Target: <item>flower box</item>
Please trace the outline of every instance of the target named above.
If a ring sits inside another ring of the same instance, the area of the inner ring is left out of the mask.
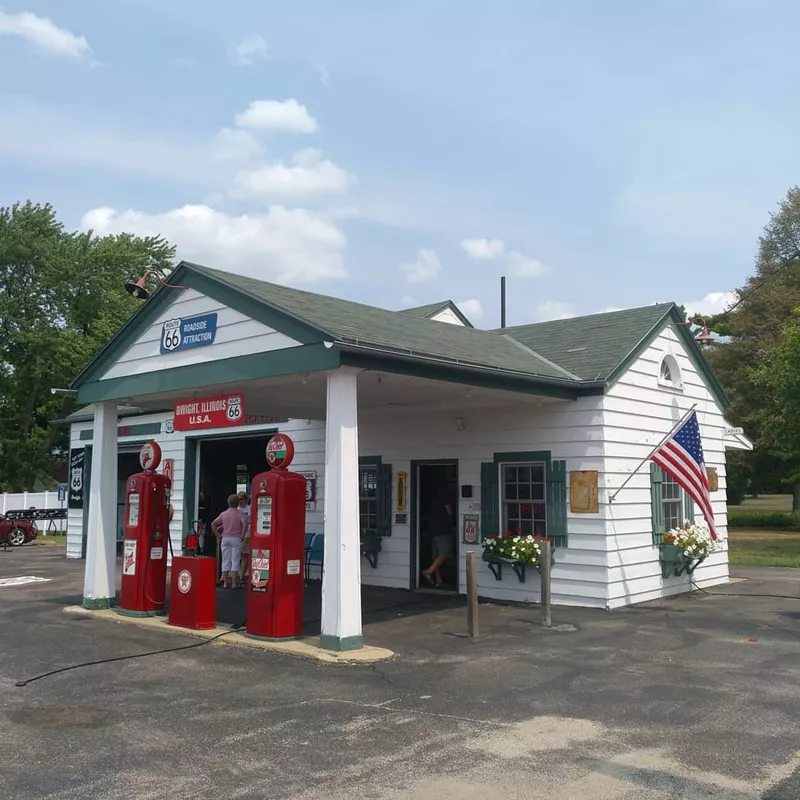
[[[515,559],[496,555],[492,555],[484,551],[482,556],[482,560],[487,563],[496,580],[502,580],[502,568],[504,564],[508,564],[516,574],[520,582],[525,582],[526,576],[526,567],[530,565],[529,563],[520,561]],[[554,562],[554,548],[550,548],[550,559],[551,567]],[[532,565],[541,573],[541,564]]]
[[[668,531],[664,535],[663,540],[659,547],[659,557],[663,578],[685,574],[691,576],[698,566],[705,561],[709,553],[716,549],[718,544],[712,540],[708,528],[703,525],[688,522],[685,526]]]

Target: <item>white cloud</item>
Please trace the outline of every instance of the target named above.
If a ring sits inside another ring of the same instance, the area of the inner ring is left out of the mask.
[[[619,311],[624,310],[618,307],[610,306],[603,309],[599,312],[596,313],[610,313]]]
[[[16,36],[24,39],[46,53],[52,55],[79,58],[90,55],[91,50],[85,37],[76,35],[64,28],[60,28],[48,18],[40,17],[35,14],[28,12],[9,14],[0,10],[0,35]]]
[[[738,298],[737,294],[733,292],[711,292],[706,295],[702,299],[683,303],[688,316],[703,315],[711,316],[721,313],[736,302]]]
[[[236,126],[264,130],[300,133],[313,133],[319,130],[319,125],[304,105],[292,98],[284,101],[268,100],[262,100],[252,101],[246,110],[235,117]]]
[[[250,161],[259,157],[263,154],[263,146],[251,133],[245,130],[228,128],[227,127],[219,130],[214,139],[212,147],[212,155],[215,160],[233,162]]]
[[[472,320],[482,318],[484,311],[483,306],[481,301],[477,299],[468,299],[456,303],[457,306],[466,317]]]
[[[412,308],[419,305],[419,303],[417,299],[409,295],[406,295],[401,298],[401,306],[404,308]]]
[[[126,232],[141,236],[161,235],[176,246],[179,259],[192,260],[241,274],[286,284],[309,284],[322,280],[345,277],[347,273],[342,262],[342,252],[346,244],[346,236],[327,220],[304,209],[287,209],[281,206],[272,206],[263,214],[231,216],[204,205],[189,205],[162,213],[152,213],[130,210],[120,212],[110,208],[95,208],[82,217],[81,228],[94,230],[97,235]]]
[[[233,46],[233,52],[234,59],[238,64],[246,66],[252,64],[258,59],[264,59],[268,57],[269,53],[266,41],[259,34],[245,38]]]
[[[471,259],[480,260],[498,260],[514,277],[536,277],[545,273],[547,269],[540,261],[528,258],[516,251],[507,251],[504,241],[500,239],[480,238],[461,240],[460,247],[466,252]]]
[[[496,258],[504,252],[505,248],[504,242],[499,239],[479,238],[463,240],[460,244],[470,258],[478,260],[490,260]]]
[[[436,278],[441,272],[442,268],[442,264],[436,251],[432,249],[421,248],[418,252],[417,259],[413,262],[405,263],[400,265],[400,270],[406,273],[406,278],[409,283],[419,283]]]
[[[328,159],[323,159],[317,150],[304,150],[295,154],[291,165],[278,162],[261,166],[255,169],[240,172],[236,177],[235,184],[239,193],[256,198],[284,197],[289,198],[298,198],[340,192],[347,188],[353,178],[348,173]]]
[[[546,301],[538,306],[537,313],[539,321],[547,321],[565,319],[576,316],[572,306],[568,303],[560,301]]]
[[[506,264],[510,271],[512,276],[519,277],[537,277],[547,272],[547,268],[539,261],[534,259],[529,259],[517,252],[513,251],[507,254]]]
[[[318,76],[319,80],[322,85],[327,87],[329,83],[330,75],[328,68],[323,64],[319,64],[317,67]]]

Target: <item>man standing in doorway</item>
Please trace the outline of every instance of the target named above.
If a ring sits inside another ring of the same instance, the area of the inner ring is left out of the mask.
[[[448,486],[435,495],[431,511],[429,529],[432,539],[432,552],[434,559],[430,566],[422,572],[422,576],[431,584],[439,588],[445,588],[441,570],[444,565],[454,559],[455,552],[457,494],[455,486]]]

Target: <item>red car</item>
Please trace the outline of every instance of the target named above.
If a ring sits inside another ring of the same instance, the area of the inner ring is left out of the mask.
[[[33,541],[36,537],[38,532],[35,524],[27,521],[9,519],[0,513],[0,543],[6,543],[11,546],[18,546]]]

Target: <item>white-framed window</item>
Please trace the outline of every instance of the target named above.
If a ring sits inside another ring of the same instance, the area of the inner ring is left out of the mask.
[[[378,527],[378,469],[376,465],[359,466],[359,501],[360,527],[362,536],[376,535]]]
[[[503,532],[513,531],[525,535],[547,536],[546,477],[546,464],[542,462],[521,462],[501,465],[501,487]]]
[[[661,498],[663,518],[664,525],[666,530],[680,527],[684,521],[684,508],[685,504],[684,491],[680,485],[669,475],[664,473],[662,478],[661,487]]]
[[[695,508],[693,500],[671,476],[654,463],[651,463],[651,513],[654,544],[658,545],[662,543],[665,532],[695,520]]]
[[[658,382],[661,386],[672,389],[682,389],[683,385],[680,368],[674,356],[667,354],[662,359],[659,368]]]

